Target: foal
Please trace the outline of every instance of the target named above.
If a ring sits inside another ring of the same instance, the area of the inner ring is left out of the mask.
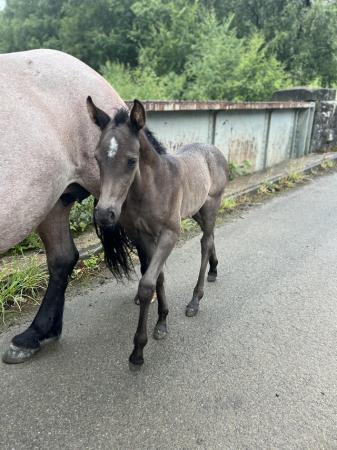
[[[139,366],[144,362],[143,349],[147,342],[147,319],[150,302],[156,288],[158,303],[158,321],[154,330],[154,338],[159,339],[166,337],[168,308],[164,288],[163,266],[179,237],[181,218],[193,217],[204,231],[201,240],[201,265],[198,280],[194,290],[192,299],[186,308],[186,315],[190,317],[197,314],[200,300],[204,293],[204,281],[207,264],[210,265],[208,280],[215,281],[217,273],[217,261],[214,243],[214,227],[217,213],[226,184],[229,178],[227,161],[221,152],[213,145],[199,144],[184,145],[176,155],[160,154],[154,148],[159,145],[145,126],[146,118],[144,107],[139,101],[135,100],[130,115],[124,110],[120,110],[112,121],[108,115],[94,105],[89,96],[87,102],[89,113],[93,121],[101,128],[102,132],[95,154],[100,169],[101,183],[100,197],[94,213],[96,222],[101,234],[108,262],[112,251],[104,240],[104,230],[112,226],[118,226],[123,228],[129,241],[119,255],[114,254],[109,264],[119,273],[121,268],[127,276],[130,267],[127,261],[129,243],[134,241],[142,256],[141,261],[142,277],[139,283],[138,294],[140,305],[139,321],[134,340],[134,349],[129,359],[130,363]]]

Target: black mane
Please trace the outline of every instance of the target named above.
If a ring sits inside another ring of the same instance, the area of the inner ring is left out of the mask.
[[[150,130],[146,127],[145,126],[144,131],[144,132],[151,145],[152,145],[158,154],[166,154],[167,152],[166,148],[161,144]],[[123,108],[122,108],[117,111],[117,112],[113,120],[116,127],[117,126],[122,125],[128,123],[129,117],[129,113],[127,109]]]
[[[151,131],[146,127],[144,129],[145,134],[147,138],[158,154],[166,154],[167,152],[166,148],[164,147],[162,143],[159,142]]]
[[[117,112],[113,119],[114,121],[115,126],[118,126],[127,123],[129,118],[129,113],[127,109],[125,108],[120,108]]]

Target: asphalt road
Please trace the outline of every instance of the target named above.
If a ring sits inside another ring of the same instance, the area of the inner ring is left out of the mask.
[[[195,238],[175,250],[167,264],[167,289],[170,306],[170,334],[166,341],[157,342],[151,338],[146,349],[144,368],[138,373],[129,372],[128,360],[139,309],[132,302],[137,282],[120,285],[112,281],[83,293],[67,303],[63,338],[59,343],[43,349],[34,360],[19,366],[0,365],[0,415],[1,449],[93,449],[337,449],[337,174],[316,179],[302,188],[290,191],[244,213],[242,217],[226,223],[215,230],[219,264],[219,281],[207,286],[199,315],[193,319],[184,316],[184,307],[190,299],[199,264],[199,237]],[[0,337],[0,351],[5,349],[12,335],[18,331],[16,327]],[[150,330],[155,325],[156,307],[151,306]]]

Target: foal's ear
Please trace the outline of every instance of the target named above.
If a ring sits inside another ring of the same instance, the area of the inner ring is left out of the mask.
[[[141,102],[136,99],[135,98],[134,102],[130,115],[130,121],[133,128],[137,131],[141,130],[145,125],[146,119],[146,115],[144,107]]]
[[[88,96],[86,101],[89,114],[93,122],[103,130],[106,126],[109,123],[110,119],[109,115],[107,114],[102,110],[97,107],[96,106],[90,96]]]

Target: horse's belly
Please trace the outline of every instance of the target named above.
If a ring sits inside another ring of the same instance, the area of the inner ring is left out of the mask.
[[[210,185],[209,178],[204,180],[200,180],[194,183],[189,183],[185,190],[182,201],[181,210],[181,217],[184,218],[191,217],[198,212],[205,202],[207,198],[209,193]]]

